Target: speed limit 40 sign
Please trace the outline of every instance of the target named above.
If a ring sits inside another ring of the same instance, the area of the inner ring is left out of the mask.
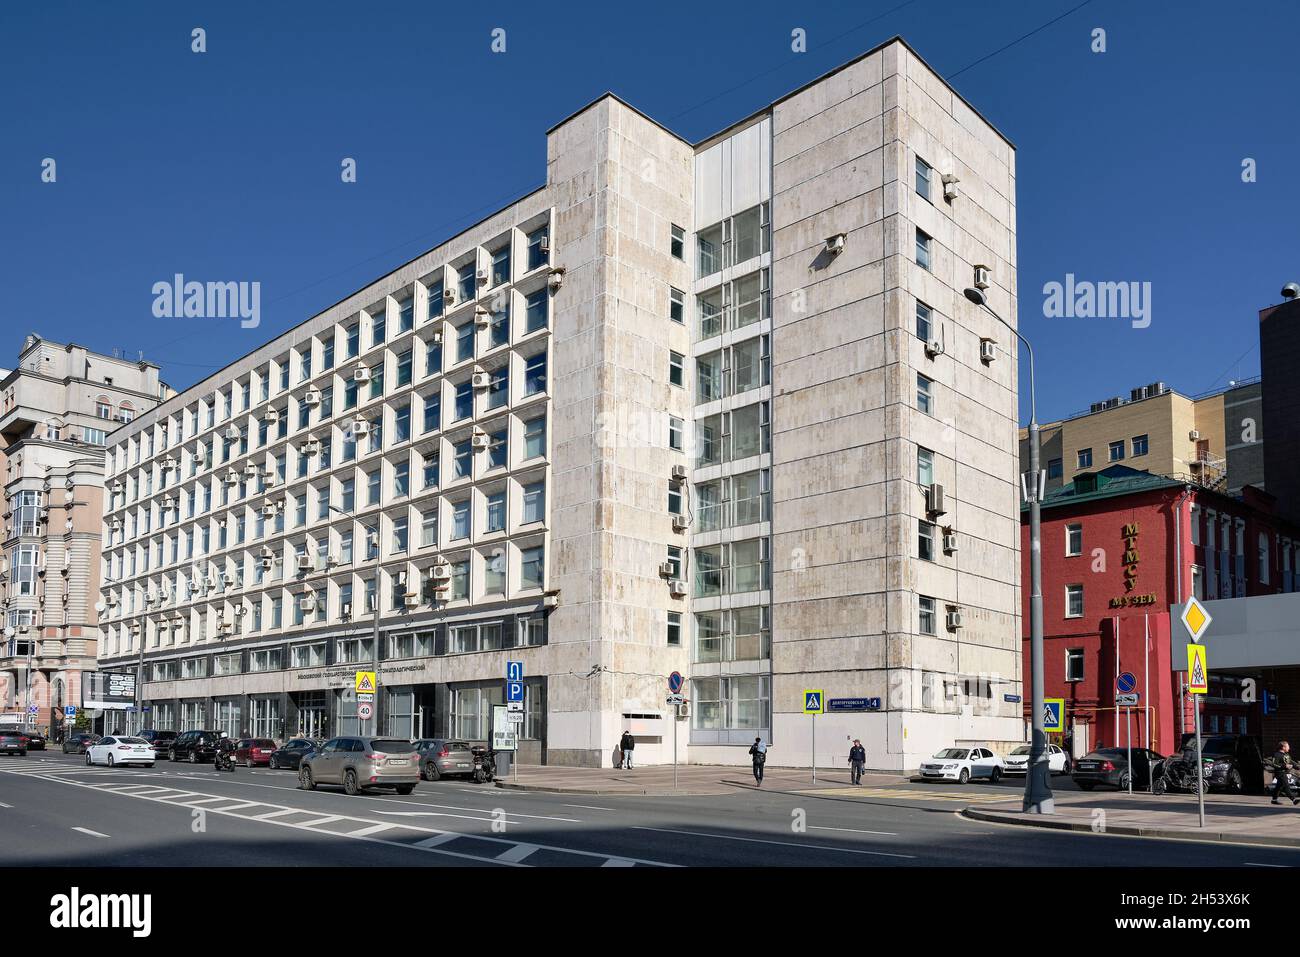
[[[358,705],[357,713],[360,720],[369,720],[373,715],[373,704],[367,702],[363,702]]]

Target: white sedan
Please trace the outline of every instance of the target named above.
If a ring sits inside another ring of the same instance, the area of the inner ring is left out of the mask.
[[[86,764],[91,765],[101,764],[111,767],[117,765],[138,764],[147,767],[153,767],[157,756],[152,746],[142,738],[125,736],[121,737],[109,736],[101,739],[86,750]]]
[[[1003,759],[988,749],[980,747],[966,748],[955,747],[942,750],[920,765],[920,776],[927,780],[954,780],[964,784],[973,779],[985,778],[995,783],[1001,778],[1004,768]]]
[[[1031,746],[1026,744],[1015,748],[1005,760],[1004,774],[1026,774],[1031,750]],[[1063,749],[1056,745],[1048,745],[1048,757],[1050,773],[1055,774],[1066,774],[1070,772],[1072,763],[1069,757]]]

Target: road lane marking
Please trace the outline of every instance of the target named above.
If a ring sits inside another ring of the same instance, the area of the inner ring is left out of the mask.
[[[601,867],[630,867],[634,866],[634,862],[624,858],[609,858]]]
[[[304,827],[316,827],[325,824],[346,819],[341,815],[326,815],[314,820],[295,822]],[[310,814],[314,812],[304,810],[302,813]]]
[[[883,836],[898,836],[896,832],[887,832],[871,830],[822,826],[815,826],[809,825],[809,829],[846,832]]]
[[[586,809],[604,811],[614,811],[617,809],[603,807],[579,805],[565,804],[561,806],[578,809]]]
[[[108,838],[109,835],[89,829],[81,827],[73,827],[72,830],[91,836],[101,838]]]
[[[505,862],[520,862],[535,852],[540,849],[535,845],[521,843],[507,849],[496,856],[495,860]]]
[[[729,835],[673,829],[633,826],[634,829],[724,840],[794,847],[823,851],[905,859],[915,859],[915,855],[912,855],[828,846],[800,842],[780,841],[765,839],[749,838]]]
[[[286,808],[271,812],[252,816],[252,820],[266,821],[296,813],[300,813],[301,809],[293,808]]]
[[[432,849],[439,845],[456,839],[462,835],[450,832],[446,832],[417,842],[411,846],[427,849]]]
[[[1266,867],[1275,868],[1286,868],[1290,865],[1284,865],[1267,863],[1243,862],[1244,866]]]
[[[12,805],[6,803],[0,802],[0,808],[12,809]]]
[[[490,816],[476,816],[465,814],[451,814],[443,812],[427,811],[392,811],[378,810],[373,813],[407,817],[435,817],[452,818],[487,823],[491,823],[497,820],[486,808],[481,812]],[[511,817],[522,817],[522,815],[512,815],[506,811],[501,819],[502,823],[522,825],[529,823],[521,820],[512,820]],[[560,818],[549,819],[575,823],[583,823],[574,819]]]
[[[389,830],[400,827],[400,825],[385,823],[380,823],[363,828],[347,832],[346,836],[353,837],[360,837]]]

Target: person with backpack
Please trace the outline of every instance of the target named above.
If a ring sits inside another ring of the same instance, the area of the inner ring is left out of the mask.
[[[854,785],[860,785],[865,761],[865,750],[862,746],[859,739],[855,739],[849,753],[848,760],[851,770],[851,783]]]
[[[620,740],[620,748],[622,755],[623,761],[622,765],[623,769],[632,769],[633,765],[632,763],[633,753],[635,746],[635,740],[629,729],[625,730]]]
[[[1285,795],[1292,800],[1293,806],[1300,803],[1300,798],[1292,791],[1289,781],[1289,773],[1295,769],[1296,765],[1289,753],[1289,743],[1284,740],[1279,742],[1277,749],[1270,759],[1271,770],[1274,776],[1274,791],[1271,803],[1275,805],[1280,803],[1279,798]]]
[[[762,787],[767,748],[761,737],[756,737],[754,744],[749,748],[749,753],[752,759],[752,767],[753,773],[757,786]]]

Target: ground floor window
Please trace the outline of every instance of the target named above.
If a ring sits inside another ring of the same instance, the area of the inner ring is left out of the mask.
[[[347,687],[339,690],[335,693],[336,703],[336,725],[335,736],[358,735],[362,733],[361,722],[357,714],[357,700],[354,688]]]
[[[179,730],[176,726],[176,709],[174,704],[170,702],[152,704],[152,727],[157,730]]]
[[[392,688],[386,692],[385,712],[385,733],[390,736],[411,740],[417,736],[414,726],[415,698],[412,688]]]
[[[454,737],[477,741],[488,740],[491,730],[491,706],[504,704],[504,682],[497,681],[478,685],[452,688],[450,696],[450,726]]]
[[[181,701],[181,727],[176,730],[208,729],[206,718],[206,711],[205,702],[201,700]]]
[[[213,701],[214,717],[214,728],[232,738],[239,738],[244,729],[241,723],[242,717],[242,711],[238,700],[227,699]]]
[[[702,730],[761,730],[770,728],[770,679],[766,674],[697,679],[692,680],[693,695],[692,708],[694,728]]]
[[[544,738],[545,728],[545,686],[543,682],[526,680],[524,691],[524,720],[521,731],[521,739],[538,740]]]
[[[326,691],[300,692],[295,697],[295,704],[298,710],[296,735],[301,737],[316,738],[326,738],[330,736],[328,732],[329,725],[328,714],[329,703]]]
[[[251,721],[250,732],[252,737],[274,739],[282,739],[284,735],[284,722],[280,698],[278,697],[255,698],[250,701]]]

